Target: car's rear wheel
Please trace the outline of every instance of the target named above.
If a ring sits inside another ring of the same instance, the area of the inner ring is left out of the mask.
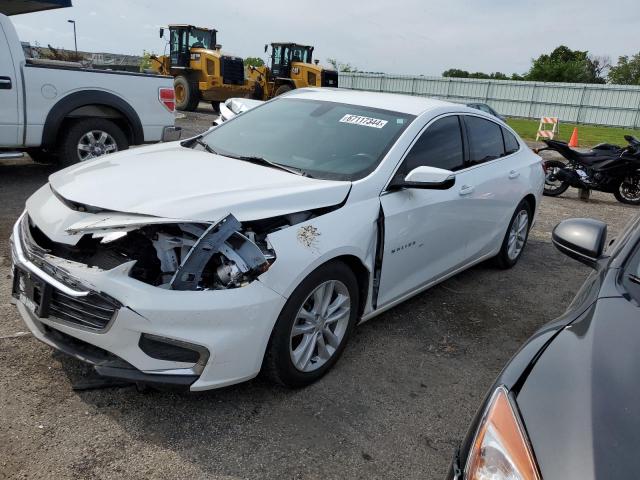
[[[531,219],[532,215],[531,208],[526,201],[521,201],[512,217],[499,252],[495,258],[495,262],[498,267],[505,269],[513,267],[518,261],[526,245],[531,224]]]
[[[301,387],[312,383],[322,377],[336,362],[344,349],[356,321],[359,300],[357,280],[354,274],[348,266],[341,262],[336,261],[323,265],[309,275],[294,291],[285,305],[276,323],[270,339],[263,365],[263,371],[271,380],[289,387]]]

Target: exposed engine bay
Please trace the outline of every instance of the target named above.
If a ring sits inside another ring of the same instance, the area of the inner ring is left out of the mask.
[[[269,233],[307,220],[324,213],[328,209],[318,209],[257,221],[240,223],[232,214],[213,224],[201,223],[153,223],[143,226],[127,226],[88,230],[74,246],[51,241],[43,232],[30,222],[29,229],[34,242],[50,255],[104,270],[109,270],[129,262],[133,262],[129,272],[131,277],[148,284],[161,288],[177,290],[215,290],[241,287],[251,282],[267,270],[276,259],[275,253],[270,245],[267,237]]]

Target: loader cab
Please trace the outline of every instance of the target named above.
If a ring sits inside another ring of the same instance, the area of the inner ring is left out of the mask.
[[[314,47],[310,46],[299,45],[294,43],[272,43],[271,70],[272,76],[276,78],[290,78],[291,74],[291,64],[294,62],[299,62],[311,64]]]
[[[171,68],[189,68],[191,57],[191,48],[200,48],[214,50],[217,46],[217,30],[213,29],[200,28],[189,25],[169,25],[169,41]],[[160,37],[164,37],[164,28],[160,28]]]

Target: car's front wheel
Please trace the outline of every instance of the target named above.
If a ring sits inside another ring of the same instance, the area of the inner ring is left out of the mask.
[[[513,267],[519,259],[525,247],[531,225],[532,212],[530,206],[526,201],[521,201],[512,217],[506,234],[503,240],[500,251],[495,258],[495,262],[498,267],[505,269]]]
[[[263,371],[271,380],[289,387],[301,387],[312,383],[324,375],[336,362],[344,349],[357,318],[359,299],[357,279],[351,269],[344,263],[337,261],[323,265],[310,274],[294,291],[285,305],[276,323],[270,339],[263,365]]]

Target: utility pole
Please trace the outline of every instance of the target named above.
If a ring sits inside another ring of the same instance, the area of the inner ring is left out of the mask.
[[[68,23],[72,23],[73,24],[74,36],[75,51],[76,55],[76,61],[78,57],[78,55],[77,38],[76,33],[76,24],[75,20],[68,20]]]

